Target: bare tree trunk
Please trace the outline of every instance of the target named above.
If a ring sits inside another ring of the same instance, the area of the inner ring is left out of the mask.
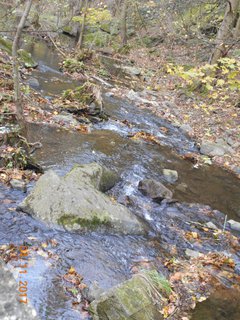
[[[83,39],[85,28],[85,26],[87,14],[89,2],[89,0],[86,0],[85,2],[85,6],[83,16],[79,38],[76,46],[76,49],[81,50],[83,45]]]
[[[80,16],[82,8],[83,8],[83,0],[79,0],[77,3],[76,7],[73,10],[73,15],[72,13],[73,18],[75,16]],[[74,22],[73,27],[73,29],[76,34],[76,44],[78,43],[80,35],[80,31],[81,27],[79,22]]]
[[[127,0],[123,0],[121,14],[120,27],[120,31],[122,44],[124,47],[127,43]]]
[[[21,98],[20,83],[19,68],[18,55],[19,43],[22,31],[30,11],[32,3],[33,0],[28,0],[23,14],[20,20],[14,39],[12,48],[13,68],[14,93],[14,99],[16,106],[17,119],[19,124],[22,129],[25,127],[25,121],[22,102]]]
[[[239,15],[235,29],[234,36],[234,37],[236,41],[240,41],[240,15]]]
[[[240,5],[240,0],[228,0],[227,8],[225,14],[222,24],[218,32],[216,40],[216,46],[214,51],[210,60],[211,64],[213,64],[217,62],[217,60],[227,55],[228,49],[228,43],[230,39],[231,39],[233,35],[233,29],[235,20],[236,22],[237,15]]]

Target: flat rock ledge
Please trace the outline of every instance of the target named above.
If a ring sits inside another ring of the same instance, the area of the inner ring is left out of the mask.
[[[102,294],[99,298],[93,301],[90,305],[90,311],[92,314],[94,320],[163,320],[163,315],[159,312],[163,307],[165,302],[171,291],[171,289],[166,279],[160,276],[157,271],[152,271],[148,272],[144,272],[134,275],[131,279],[126,281]]]
[[[99,229],[110,230],[126,234],[144,234],[145,230],[142,224],[135,215],[122,205],[115,202],[103,193],[113,187],[119,179],[113,172],[95,163],[74,166],[72,170],[63,177],[58,176],[54,171],[49,170],[40,178],[31,192],[20,205],[19,209],[48,224],[56,224],[61,225],[68,230],[92,230]]]
[[[17,293],[17,284],[11,272],[7,268],[4,262],[0,260],[0,276],[1,280],[0,291],[0,320],[36,320],[38,319],[36,310],[28,304],[21,303],[18,301],[19,297]]]

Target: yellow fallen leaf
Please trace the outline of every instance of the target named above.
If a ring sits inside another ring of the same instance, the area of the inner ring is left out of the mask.
[[[203,296],[202,295],[199,299],[198,297],[198,302],[202,302],[206,300],[207,298]]]
[[[75,268],[72,266],[71,266],[68,272],[70,274],[75,274],[76,272]]]

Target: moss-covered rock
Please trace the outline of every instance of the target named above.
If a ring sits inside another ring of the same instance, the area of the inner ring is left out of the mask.
[[[35,62],[30,53],[29,53],[23,49],[19,49],[18,52],[20,59],[24,64],[25,67],[28,68],[35,68],[39,65],[37,64],[39,63]]]
[[[12,42],[9,40],[2,37],[0,37],[0,48],[5,51],[9,54],[13,53],[12,52]]]
[[[92,218],[91,219],[81,218],[77,216],[65,214],[60,219],[59,217],[58,223],[66,228],[77,229],[81,228],[82,229],[94,230],[100,227],[110,227],[110,223],[107,217],[104,217],[104,215],[101,217],[98,216],[93,214]]]
[[[94,97],[91,84],[87,83],[84,84],[84,85],[77,87],[74,89],[69,89],[63,92],[63,96],[62,94],[63,99],[69,100],[72,101],[76,101],[80,104],[84,106],[86,106],[90,104],[90,103],[94,101]]]
[[[20,60],[24,65],[27,68],[36,68],[38,65],[38,63],[34,61],[34,59],[30,56],[32,55],[23,49],[19,49],[18,52]],[[4,38],[0,37],[0,48],[5,51],[9,54],[12,54],[12,41],[9,40]]]
[[[58,107],[62,110],[79,115],[83,115],[91,121],[95,121],[96,122],[106,120],[108,119],[108,116],[104,113],[103,108],[103,101],[100,87],[90,82],[86,82],[81,86],[77,87],[74,89],[69,89],[63,92],[62,97],[62,104]],[[56,100],[57,104],[60,101]]]
[[[72,58],[66,58],[68,59],[64,60],[63,65],[63,69],[71,73],[78,72],[82,72],[84,68],[84,63],[81,61],[76,60],[78,59]]]
[[[104,293],[96,300],[91,303],[90,310],[93,316],[93,320],[160,320],[164,318],[160,312],[166,300],[171,292],[170,286],[167,280],[154,270],[149,272],[144,272],[133,276],[132,279],[128,280]]]

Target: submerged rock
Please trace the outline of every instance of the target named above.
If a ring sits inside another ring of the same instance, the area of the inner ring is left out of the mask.
[[[141,181],[140,180],[138,187],[138,188],[144,195],[148,196],[157,202],[161,202],[164,199],[172,199],[173,194],[172,191],[165,187],[163,184],[152,179],[145,179]]]
[[[155,271],[151,271],[134,275],[130,280],[126,281],[119,285],[112,288],[90,304],[90,311],[93,315],[93,320],[159,320],[163,319],[163,315],[159,312],[162,308],[166,299],[172,291],[167,280],[160,275]]]
[[[20,297],[19,297],[17,289],[17,284],[12,274],[6,267],[4,263],[0,261],[0,277],[2,283],[0,287],[0,319],[4,320],[4,319],[8,320],[12,319],[19,320],[38,320],[37,313],[35,310],[30,304],[20,303],[19,302]]]
[[[38,181],[32,191],[19,207],[23,211],[32,215],[48,223],[53,223],[61,225],[70,230],[75,230],[96,229],[102,227],[126,234],[143,234],[144,230],[142,225],[135,215],[122,205],[114,202],[106,195],[102,193],[110,189],[118,181],[118,177],[111,171],[95,163],[85,165],[77,165],[67,174],[63,177],[59,177],[55,172],[51,170],[45,173]]]
[[[188,187],[189,186],[185,183],[181,183],[176,186],[176,190],[178,190],[182,192],[186,192]]]
[[[17,190],[19,190],[25,192],[26,192],[27,189],[26,184],[24,181],[15,179],[11,179],[13,180],[10,180],[10,183],[11,187]]]
[[[40,87],[40,84],[37,78],[31,77],[25,82],[29,85],[29,86],[36,89]]]
[[[164,169],[163,168],[163,172],[164,178],[165,178],[167,182],[171,183],[175,183],[178,179],[178,172],[176,170]]]

